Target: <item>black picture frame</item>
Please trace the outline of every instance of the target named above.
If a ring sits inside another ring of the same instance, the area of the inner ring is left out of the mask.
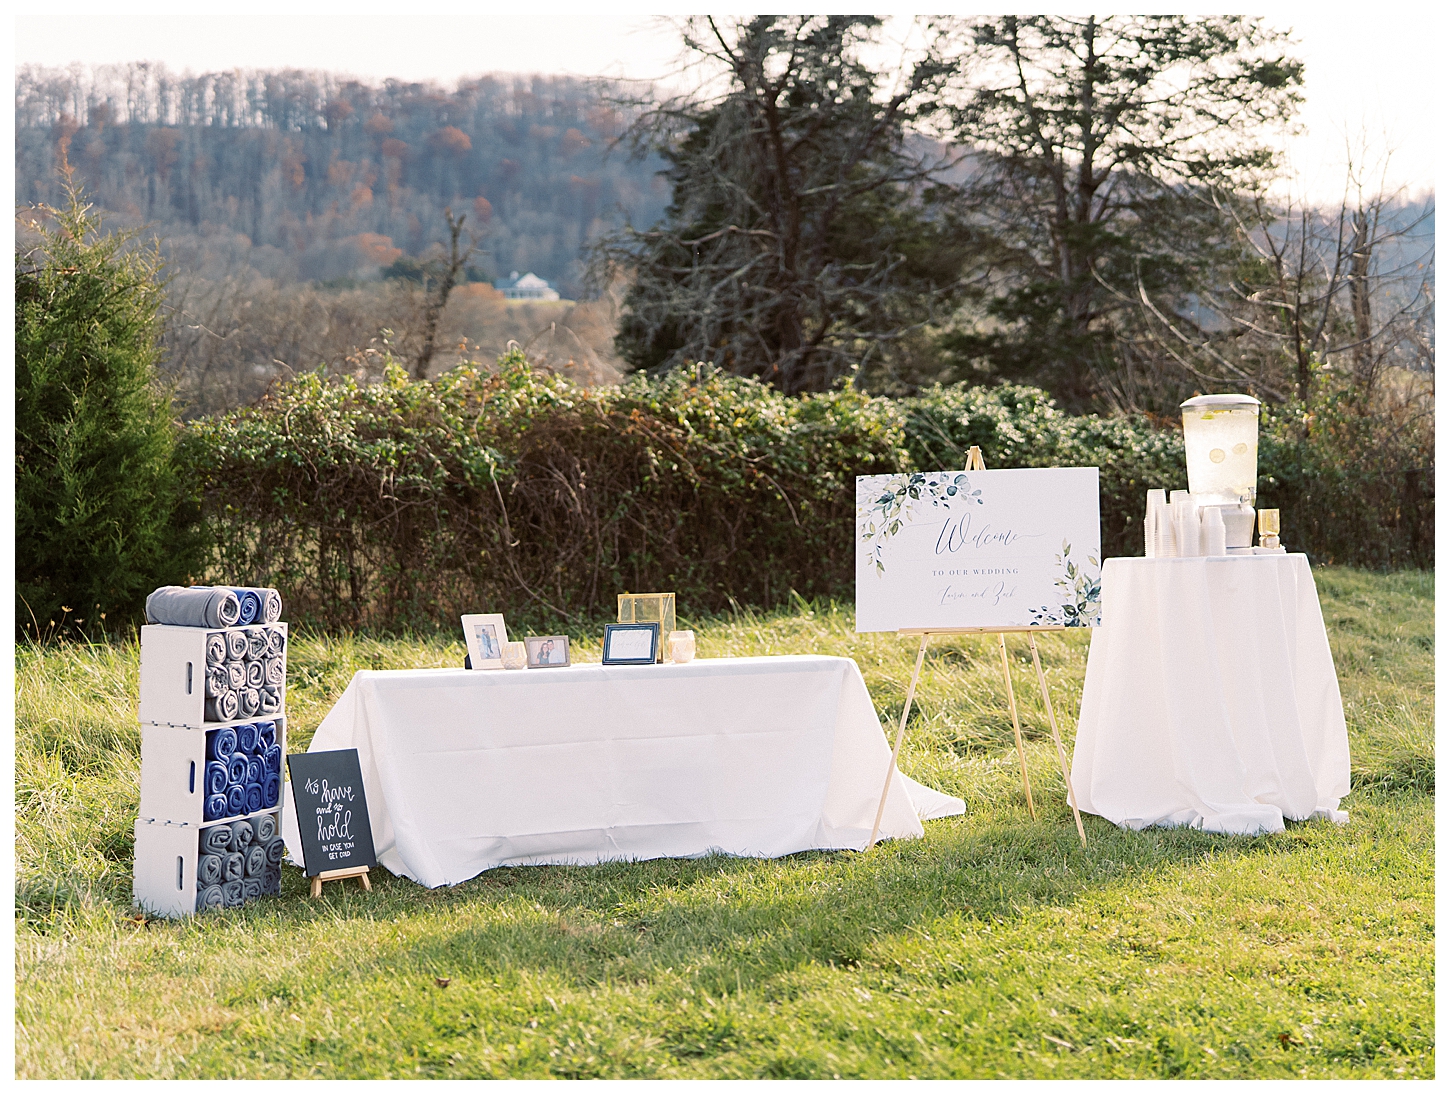
[[[658,659],[660,647],[660,624],[656,622],[645,623],[608,624],[605,628],[602,663],[606,665],[635,665],[654,664]],[[611,651],[613,636],[622,633],[638,633],[647,632],[651,635],[649,656],[624,657],[612,656]]]

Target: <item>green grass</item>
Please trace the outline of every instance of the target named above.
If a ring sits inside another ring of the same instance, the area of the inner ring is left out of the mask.
[[[773,861],[726,859],[495,870],[455,888],[430,891],[381,871],[371,896],[346,883],[309,902],[300,870],[285,871],[283,898],[189,921],[140,920],[130,908],[131,824],[139,794],[136,645],[21,647],[17,653],[16,1074],[21,1077],[1433,1077],[1433,575],[1317,571],[1350,726],[1354,786],[1350,825],[1294,824],[1278,836],[1235,839],[1182,830],[1130,833],[1088,816],[1089,850],[1079,851],[1024,648],[1013,648],[1041,821],[1027,817],[993,645],[975,639],[933,646],[901,766],[911,775],[967,799],[966,816],[928,823],[924,841],[886,843],[867,853],[808,853]],[[857,659],[884,718],[899,716],[914,651],[906,640],[853,633],[849,607],[798,604],[791,612],[694,622],[703,656],[813,650]],[[290,661],[291,750],[302,748],[355,669],[462,664],[459,641],[295,636]],[[1061,724],[1071,736],[1088,637],[1068,634],[1041,641]]]

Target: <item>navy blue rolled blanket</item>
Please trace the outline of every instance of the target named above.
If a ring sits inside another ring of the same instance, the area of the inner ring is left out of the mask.
[[[244,869],[244,876],[250,878],[260,878],[266,863],[266,856],[265,849],[262,845],[253,843],[244,853],[246,857]]]
[[[215,722],[228,722],[236,718],[239,706],[239,695],[237,691],[229,688],[215,697],[206,699],[204,706],[204,716],[206,721]]]
[[[254,832],[254,842],[265,846],[276,834],[277,826],[276,814],[263,814],[253,820]]]
[[[276,744],[276,723],[269,721],[263,721],[255,724],[258,732],[258,741],[257,752],[264,755]]]
[[[221,888],[223,893],[224,907],[235,908],[241,907],[244,901],[244,882],[239,878],[223,883]]]
[[[234,727],[223,727],[216,730],[208,732],[208,747],[207,754],[209,759],[224,763],[229,763],[233,754],[237,752],[237,735]]]
[[[223,855],[230,851],[232,836],[231,826],[221,825],[205,829],[201,831],[200,851],[205,854]]]
[[[251,813],[261,810],[264,802],[263,789],[259,783],[250,783],[245,785],[245,796],[246,812]]]
[[[246,792],[245,785],[241,783],[232,783],[229,787],[227,797],[227,807],[226,816],[240,815],[246,812]]]
[[[204,774],[205,789],[207,795],[225,795],[230,780],[227,766],[217,761],[210,761],[205,765]]]
[[[203,821],[213,821],[228,816],[228,797],[224,794],[215,794],[207,796],[204,806]]]
[[[196,627],[220,628],[235,626],[238,622],[241,610],[240,601],[233,590],[208,587],[163,586],[153,591],[146,599],[145,612],[148,623]]]
[[[235,736],[236,740],[235,751],[242,754],[255,754],[259,751],[257,746],[258,738],[258,726],[251,723],[243,723],[233,728],[236,732]]]
[[[237,751],[228,758],[228,778],[231,783],[245,782],[246,778],[248,761],[251,759],[247,754]]]
[[[233,588],[232,592],[237,597],[239,605],[239,615],[237,621],[238,625],[249,625],[257,621],[263,607],[260,597],[250,589],[242,588]]]
[[[245,852],[246,848],[253,842],[255,831],[251,822],[246,820],[239,820],[231,823],[232,841],[229,847],[231,852]]]
[[[256,783],[261,784],[263,777],[263,760],[259,757],[253,756],[248,759],[246,776],[244,782],[248,784]]]
[[[264,771],[268,774],[274,774],[280,777],[282,769],[282,750],[280,746],[275,745],[268,749],[264,757]]]
[[[206,644],[206,661],[208,666],[217,666],[225,662],[227,650],[225,639],[222,633],[214,632],[207,635]]]
[[[223,858],[223,880],[227,882],[238,880],[243,877],[245,866],[245,856],[240,852],[230,852]]]
[[[219,883],[198,889],[196,908],[197,912],[223,908],[225,903],[223,887]]]
[[[223,860],[219,855],[211,854],[202,854],[198,856],[197,876],[198,882],[203,886],[213,885],[222,881],[223,869]]]
[[[276,866],[281,864],[285,851],[285,839],[280,835],[276,835],[265,846],[267,862],[271,865]]]
[[[269,809],[276,806],[280,797],[281,785],[282,781],[279,774],[269,773],[264,778],[262,784],[262,809]]]

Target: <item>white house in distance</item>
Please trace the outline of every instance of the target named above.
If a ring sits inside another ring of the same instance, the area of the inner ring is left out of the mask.
[[[517,271],[512,271],[507,279],[496,281],[493,286],[502,292],[507,300],[519,300],[555,301],[560,300],[560,293],[551,287],[548,282],[532,273],[527,273],[521,276]]]

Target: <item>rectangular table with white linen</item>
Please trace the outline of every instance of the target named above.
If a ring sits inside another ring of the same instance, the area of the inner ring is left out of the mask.
[[[1282,831],[1284,819],[1345,818],[1338,801],[1349,792],[1349,747],[1340,694],[1308,557],[1298,553],[1194,558],[1112,558],[1102,570],[1102,622],[1091,641],[1072,768],[1072,783],[1081,809],[1133,829],[1164,823],[1239,834]]]
[[[494,866],[699,856],[715,852],[769,858],[812,849],[861,849],[869,836],[891,753],[859,669],[851,659],[801,655],[769,658],[702,659],[681,665],[607,666],[595,664],[515,671],[419,670],[358,672],[314,736],[309,750],[358,749],[378,863],[427,887],[456,884]],[[921,820],[963,813],[963,801],[934,791],[896,773],[882,824],[882,835],[907,839],[923,835]],[[301,862],[291,788],[284,796],[283,830],[293,860]]]

